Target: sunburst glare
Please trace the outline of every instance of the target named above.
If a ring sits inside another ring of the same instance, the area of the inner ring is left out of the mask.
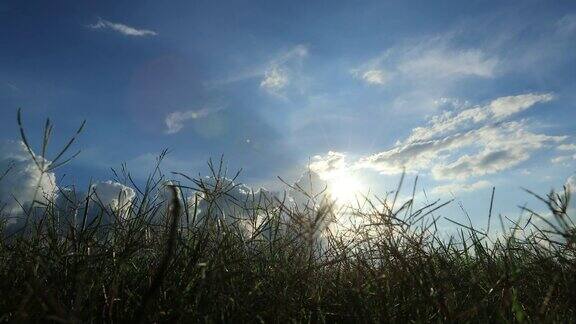
[[[357,195],[361,194],[362,190],[364,189],[364,185],[355,172],[347,170],[338,170],[332,172],[325,177],[328,184],[328,192],[338,205],[344,205],[352,203],[356,200]]]

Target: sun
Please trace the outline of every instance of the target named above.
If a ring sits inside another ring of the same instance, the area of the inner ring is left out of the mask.
[[[363,187],[362,183],[358,177],[351,172],[346,170],[340,170],[331,173],[327,179],[328,185],[328,192],[332,198],[336,201],[337,204],[345,205],[356,201],[357,195],[360,194]]]

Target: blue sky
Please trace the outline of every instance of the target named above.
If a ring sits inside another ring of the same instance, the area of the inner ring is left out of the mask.
[[[55,143],[61,143],[84,118],[89,122],[80,140],[81,156],[57,174],[67,174],[66,182],[86,183],[91,178],[103,180],[111,176],[110,168],[125,162],[137,177],[143,178],[163,148],[172,150],[164,165],[166,171],[181,171],[191,174],[206,173],[206,160],[224,154],[230,169],[244,169],[240,180],[250,186],[279,187],[278,176],[294,180],[309,162],[328,179],[353,178],[359,189],[382,193],[395,187],[403,166],[407,169],[410,181],[418,173],[421,186],[431,195],[450,199],[451,192],[481,219],[488,204],[491,187],[496,186],[498,212],[516,214],[518,205],[531,199],[519,188],[526,187],[542,193],[559,186],[575,171],[576,67],[576,4],[572,1],[174,1],[168,4],[155,1],[52,1],[48,7],[45,1],[2,1],[0,9],[0,139],[17,139],[16,107],[22,107],[31,137],[39,139],[43,118],[51,117],[57,125]]]

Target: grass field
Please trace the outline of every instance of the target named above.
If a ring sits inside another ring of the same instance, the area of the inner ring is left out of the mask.
[[[309,204],[299,207],[276,196],[247,203],[236,201],[236,207],[223,212],[222,201],[235,201],[221,166],[212,165],[211,185],[192,178],[166,184],[166,176],[156,170],[142,187],[137,188],[134,200],[127,206],[93,208],[91,198],[72,199],[70,190],[65,196],[66,206],[52,201],[25,209],[23,226],[4,235],[0,245],[0,322],[46,321],[67,322],[441,322],[576,322],[576,228],[568,214],[569,188],[534,198],[550,209],[544,216],[526,209],[523,220],[510,220],[494,215],[492,232],[462,224],[454,224],[458,229],[452,236],[436,231],[436,223],[442,219],[442,202],[421,205],[411,200],[399,202],[397,193],[380,199],[366,197],[354,206],[338,207],[320,195],[309,196]],[[330,220],[347,217],[361,221],[344,229],[330,226]],[[128,173],[118,179],[133,186]],[[159,195],[160,190],[168,190],[168,195]]]

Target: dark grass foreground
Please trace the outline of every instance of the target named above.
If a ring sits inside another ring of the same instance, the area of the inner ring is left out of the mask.
[[[112,215],[113,222],[96,221],[76,226],[69,222],[72,218],[81,219],[87,209],[80,204],[74,212],[47,205],[33,212],[42,211],[20,231],[1,238],[0,246],[0,322],[267,322],[552,322],[565,323],[576,322],[576,270],[574,225],[567,214],[568,191],[541,198],[550,210],[550,217],[528,212],[526,221],[502,224],[505,233],[496,238],[477,229],[461,225],[459,235],[449,238],[435,231],[442,205],[432,204],[419,208],[410,201],[404,204],[396,203],[396,198],[381,201],[378,208],[366,201],[361,208],[349,208],[346,212],[364,220],[346,239],[336,235],[325,235],[319,245],[315,225],[336,212],[331,206],[304,210],[291,209],[279,202],[245,211],[266,220],[255,231],[248,233],[235,221],[221,222],[215,215],[218,208],[210,208],[203,217],[176,197],[161,221],[151,221],[158,209],[150,194],[162,179],[157,179],[139,193],[126,219]],[[225,194],[197,187],[208,200]],[[300,225],[290,229],[281,222],[287,218]],[[543,226],[535,226],[537,218]]]
[[[509,322],[576,322],[576,267],[573,229],[556,225],[563,237],[543,231],[519,238],[520,227],[492,242],[478,230],[462,228],[459,239],[441,240],[433,232],[409,223],[410,215],[399,217],[407,208],[362,215],[371,219],[355,239],[345,241],[334,236],[327,239],[328,245],[320,248],[310,240],[301,238],[307,234],[290,235],[280,231],[246,236],[238,226],[204,219],[195,227],[182,228],[177,218],[193,216],[179,211],[180,202],[176,200],[168,221],[162,226],[145,223],[145,208],[135,207],[140,213],[124,221],[62,230],[54,226],[56,211],[48,207],[43,218],[30,224],[28,230],[2,240],[0,247],[0,321],[117,322],[259,322],[321,322],[344,321],[377,322],[436,322],[440,321]],[[553,210],[557,218],[568,217],[561,208]],[[269,224],[273,224],[274,214],[269,214]],[[559,207],[551,200],[551,208]],[[415,211],[418,218],[424,213]]]

